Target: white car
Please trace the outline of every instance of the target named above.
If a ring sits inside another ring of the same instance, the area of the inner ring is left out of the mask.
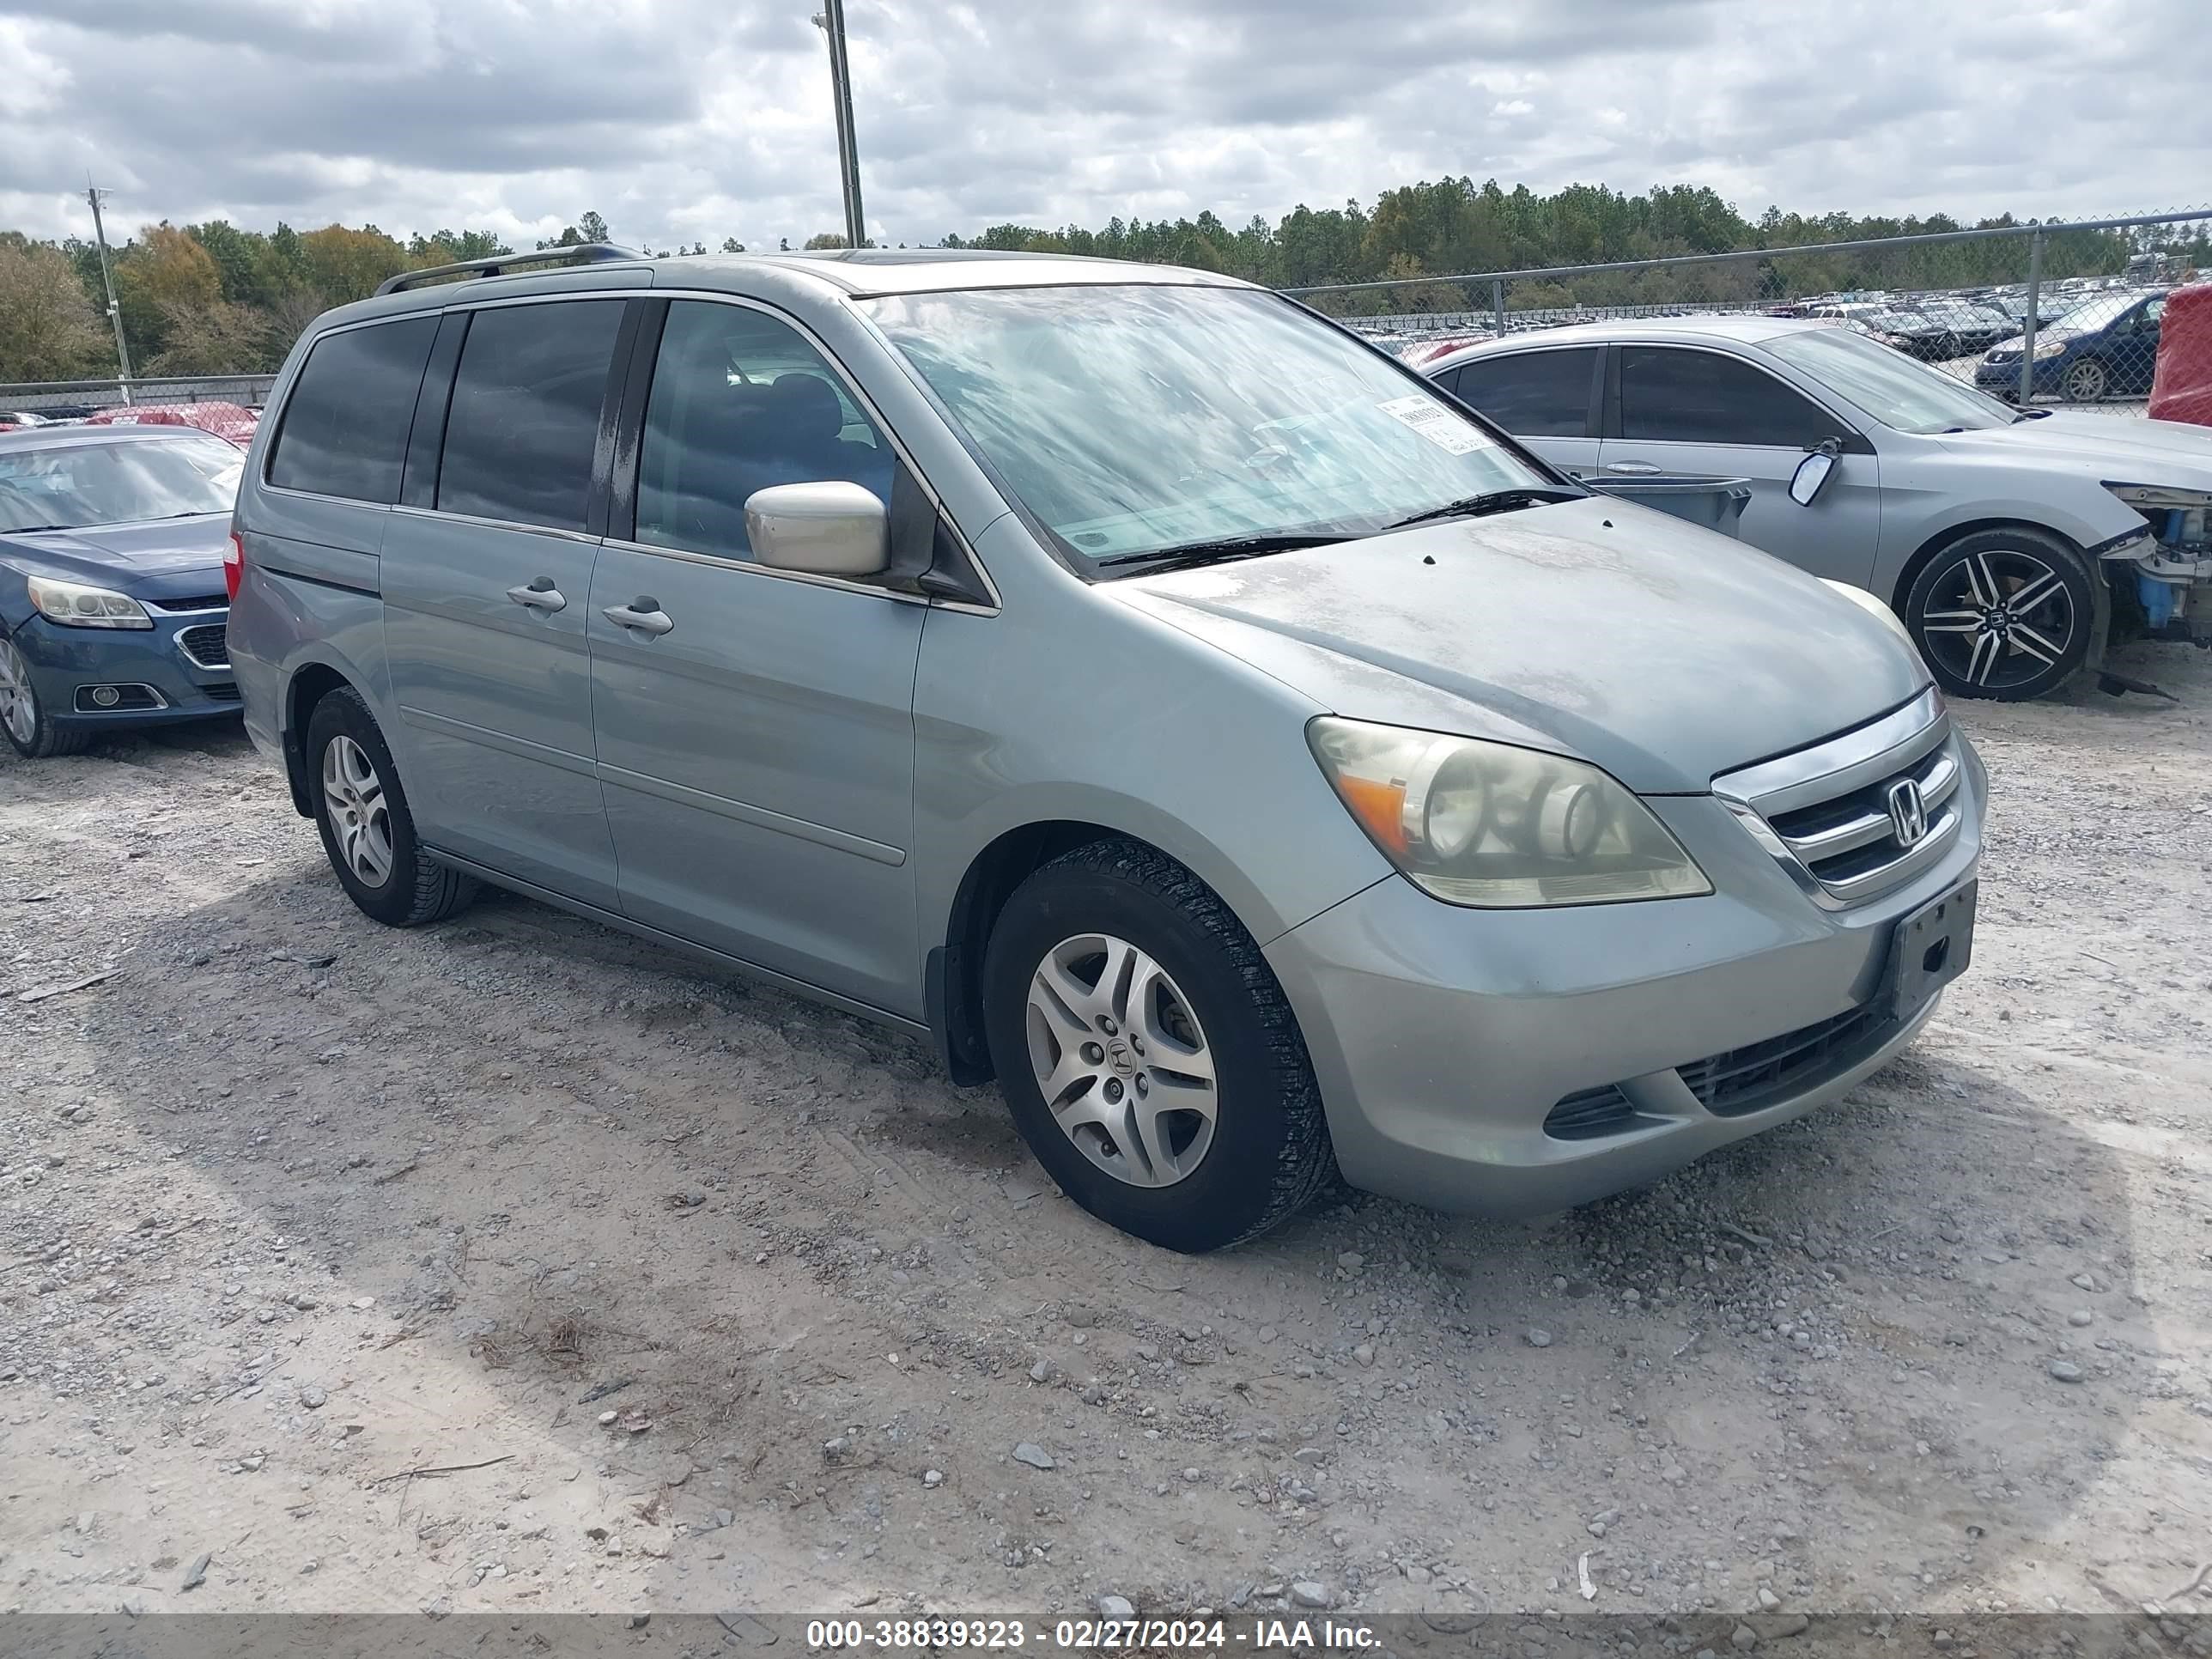
[[[1735,316],[1601,322],[1479,344],[1421,365],[1421,372],[1558,466],[1597,484],[1675,475],[1744,477],[1753,490],[1737,527],[1741,539],[1814,574],[1871,591],[1900,616],[1944,690],[1957,695],[2021,700],[2049,693],[2087,667],[2114,690],[2133,685],[2104,670],[2107,642],[2124,635],[2212,640],[2212,430],[2189,425],[2085,413],[2021,411],[1831,322]]]

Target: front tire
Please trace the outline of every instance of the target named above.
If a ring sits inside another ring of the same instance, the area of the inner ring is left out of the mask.
[[[989,940],[984,967],[984,1024],[993,1060],[1017,1127],[1034,1155],[1070,1198],[1108,1224],[1170,1249],[1197,1254],[1248,1240],[1281,1223],[1305,1204],[1334,1171],[1319,1093],[1292,1010],[1255,941],[1223,902],[1189,871],[1153,848],[1112,839],[1077,848],[1031,874],[1009,898]]]
[[[315,817],[330,863],[352,902],[367,915],[390,927],[415,927],[442,920],[465,906],[477,891],[474,880],[430,858],[421,848],[393,759],[375,720],[356,692],[343,687],[322,697],[309,720],[307,746]]]
[[[2046,532],[2023,527],[1974,532],[1948,544],[1925,564],[1908,592],[1903,617],[1937,683],[1947,695],[2005,701],[2026,700],[2050,695],[2074,676],[2087,656],[2096,622],[2094,575],[2070,545]]]
[[[0,634],[0,727],[18,753],[28,760],[76,754],[86,747],[94,733],[81,725],[58,725],[38,696],[27,663],[10,638]]]
[[[2095,359],[2083,359],[2068,366],[2062,380],[2062,392],[2066,401],[2092,403],[2102,401],[2110,391],[2110,377],[2106,364]]]

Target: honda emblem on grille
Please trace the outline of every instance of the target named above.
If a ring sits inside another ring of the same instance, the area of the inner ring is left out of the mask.
[[[1887,811],[1899,847],[1910,849],[1925,836],[1927,827],[1925,806],[1917,781],[1908,776],[1894,783],[1887,793]]]

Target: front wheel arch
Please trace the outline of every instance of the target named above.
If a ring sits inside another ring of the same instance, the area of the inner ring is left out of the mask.
[[[1934,538],[1909,561],[1892,604],[1941,689],[1948,695],[2013,700],[2051,696],[2083,671],[2101,667],[2111,625],[2111,592],[2100,562],[2087,556],[2075,539],[2044,526],[2012,520],[1954,526]],[[2018,643],[2021,639],[2049,646],[2057,636],[2046,617],[2023,614],[1999,625],[1996,640],[1986,641],[1995,653],[1984,667],[1978,644],[1967,664],[1957,660],[1960,652],[1933,649],[1923,629],[1940,613],[1928,611],[1931,601],[1944,609],[1964,603],[1967,609],[1948,611],[1960,623],[1927,631],[1948,635],[1969,633],[1982,588],[1996,586],[2002,599],[2002,565],[2030,567],[2009,589],[2039,588],[2054,575],[2071,599],[2069,633],[2059,645],[2057,661]],[[1954,593],[1943,574],[1962,554],[1970,555],[1984,573],[1980,581]],[[2051,665],[2008,684],[1990,672],[2027,651]],[[2044,633],[2031,632],[2021,624],[2032,619]]]
[[[1889,593],[1882,596],[1893,612],[1902,618],[1909,595],[1924,567],[1948,546],[1965,538],[1990,531],[2025,531],[2060,542],[2091,568],[2094,611],[2086,666],[2094,671],[2102,666],[2109,641],[2112,611],[2110,585],[2101,562],[2088,560],[2079,540],[2047,525],[2017,518],[1989,517],[1951,524],[1930,534],[1905,562]]]
[[[959,882],[946,922],[945,939],[929,951],[925,969],[927,1016],[953,1083],[964,1087],[988,1084],[996,1077],[982,1024],[983,959],[988,939],[1005,902],[1028,876],[1071,850],[1101,841],[1122,839],[1161,852],[1153,843],[1109,825],[1085,820],[1052,819],[1025,823],[1002,832],[974,856]]]

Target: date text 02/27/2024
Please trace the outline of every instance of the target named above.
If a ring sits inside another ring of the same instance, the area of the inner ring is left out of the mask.
[[[944,1650],[962,1649],[1020,1650],[1033,1644],[1081,1652],[1243,1650],[1253,1652],[1358,1651],[1374,1649],[1381,1639],[1369,1626],[1326,1618],[1183,1619],[1063,1619],[1032,1632],[1026,1620],[1017,1619],[923,1618],[872,1620],[830,1619],[810,1621],[805,1631],[806,1646],[815,1651]]]

